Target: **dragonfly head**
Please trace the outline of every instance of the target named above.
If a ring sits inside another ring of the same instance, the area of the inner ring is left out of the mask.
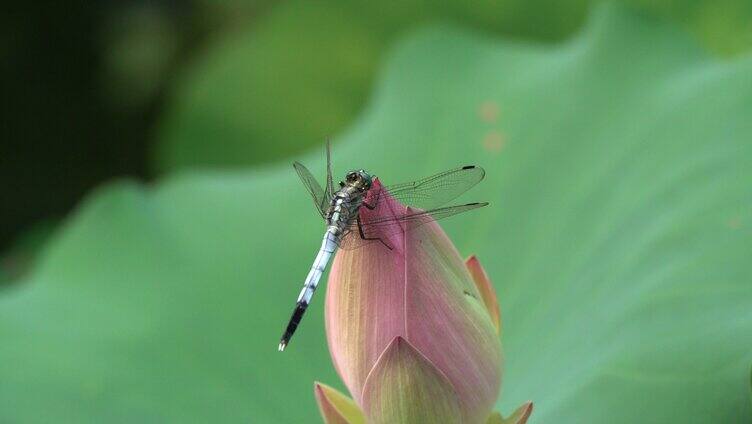
[[[347,185],[355,188],[362,192],[364,192],[370,189],[372,184],[372,176],[364,170],[354,170],[348,172],[345,177],[345,181],[341,182],[340,185],[343,186]]]

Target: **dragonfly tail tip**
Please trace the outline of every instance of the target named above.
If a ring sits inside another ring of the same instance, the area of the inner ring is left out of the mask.
[[[288,344],[284,341],[281,341],[279,344],[278,349],[280,352],[284,351],[287,345]]]

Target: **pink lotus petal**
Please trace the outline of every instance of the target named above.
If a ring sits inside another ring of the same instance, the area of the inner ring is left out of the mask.
[[[327,338],[335,367],[358,404],[363,406],[363,389],[368,375],[382,353],[396,336],[406,340],[445,375],[457,394],[464,421],[483,422],[489,414],[498,395],[501,377],[501,351],[495,327],[479,290],[456,249],[436,222],[413,222],[390,235],[390,243],[400,247],[390,250],[379,243],[373,243],[356,250],[340,251],[335,258],[328,284],[326,304]],[[400,205],[390,199],[386,199],[391,205],[383,213],[394,213]]]
[[[362,412],[354,402],[350,399],[336,390],[317,381],[314,385],[314,390],[317,402],[323,419],[326,424],[365,424],[365,419]]]
[[[396,337],[383,353],[367,378],[363,392],[363,406],[370,423],[379,424],[420,423],[458,423],[463,422],[457,395],[448,379],[423,356],[401,337]]]
[[[391,271],[400,265],[400,258],[381,245],[374,243],[354,251],[340,251],[335,258],[331,271],[327,287],[325,317],[327,337],[334,365],[356,402],[360,404],[361,392],[367,376],[377,359],[394,337],[405,336],[405,320],[404,275]]]
[[[468,413],[468,422],[481,422],[474,414],[481,414],[482,419],[487,416],[497,399],[501,377],[501,351],[496,329],[491,321],[478,291],[454,246],[435,221],[407,232],[406,251],[414,253],[408,259],[405,272],[407,340],[444,372],[452,383]],[[420,246],[411,250],[411,245]]]
[[[501,322],[499,306],[496,294],[493,286],[490,281],[486,272],[475,255],[473,255],[466,260],[466,265],[481,296],[498,334],[501,332]]]

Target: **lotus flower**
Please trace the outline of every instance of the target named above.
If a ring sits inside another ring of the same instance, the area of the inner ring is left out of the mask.
[[[502,357],[499,339],[500,323],[498,305],[493,287],[475,256],[463,262],[457,250],[437,223],[412,221],[396,231],[382,231],[392,250],[379,243],[372,243],[359,249],[340,251],[336,256],[329,279],[326,300],[326,332],[334,366],[352,395],[352,399],[323,384],[315,383],[315,393],[324,421],[329,424],[361,423],[388,424],[411,423],[525,423],[533,406],[529,403],[523,405],[507,421],[492,411],[500,390]],[[376,210],[360,213],[393,214],[406,208],[387,195]],[[373,188],[380,187],[376,180]]]

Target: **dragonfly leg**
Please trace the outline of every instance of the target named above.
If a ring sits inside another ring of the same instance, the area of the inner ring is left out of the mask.
[[[356,221],[361,239],[366,240],[377,240],[390,250],[393,250],[393,248],[387,244],[384,240],[379,237],[366,237],[363,228],[360,218],[361,217],[357,217]]]
[[[380,188],[377,194],[376,193],[376,198],[372,200],[370,204],[364,201],[363,201],[362,205],[366,207],[366,208],[370,210],[374,210],[377,207],[381,192]]]

